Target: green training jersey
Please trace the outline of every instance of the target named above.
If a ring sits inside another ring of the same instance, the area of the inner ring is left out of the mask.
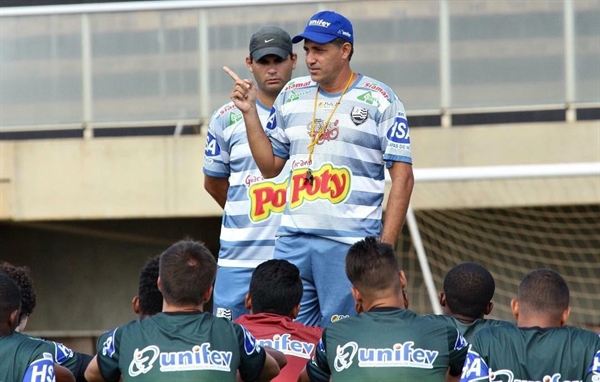
[[[264,365],[266,354],[253,337],[245,328],[226,319],[215,317],[211,314],[198,312],[159,313],[143,320],[130,322],[102,336],[98,345],[98,353],[97,357],[100,373],[107,382],[118,381],[121,374],[124,381],[148,382],[207,381],[235,381],[238,369],[243,380],[255,380],[260,374]]]
[[[444,321],[458,329],[465,339],[470,343],[475,333],[476,333],[483,328],[497,326],[514,326],[513,324],[507,321],[491,319],[478,319],[471,323],[464,323],[455,318],[450,316],[442,315],[429,314],[428,317],[432,317],[436,319]]]
[[[68,369],[75,375],[77,375],[78,368],[77,355],[74,351],[63,344],[58,342],[47,340],[35,337],[30,337],[31,339],[45,342],[49,344],[52,348],[52,352],[53,358],[55,363],[64,367]]]
[[[0,336],[0,382],[55,382],[54,367],[54,362],[52,354],[53,349],[51,345],[43,341],[36,340],[17,332],[7,336]]]
[[[454,376],[460,375],[467,351],[467,343],[458,330],[442,321],[424,316],[420,316],[409,310],[394,308],[375,308],[368,312],[364,312],[355,317],[346,318],[330,325],[324,332],[313,358],[307,365],[307,372],[311,381],[328,382],[331,375],[331,381],[445,381],[447,372]]]
[[[520,328],[514,327],[493,327],[482,329],[474,336],[463,371],[461,382],[474,381],[537,382],[559,382],[575,381],[600,382],[600,337],[595,333],[575,327],[545,328],[534,327],[530,328]]]

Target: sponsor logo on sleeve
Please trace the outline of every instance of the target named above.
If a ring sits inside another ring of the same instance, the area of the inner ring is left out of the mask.
[[[219,145],[215,137],[209,132],[207,134],[207,138],[205,148],[205,155],[208,157],[214,157],[220,155],[221,150]]]
[[[269,339],[257,339],[258,344],[261,346],[268,346],[280,351],[284,354],[306,359],[310,359],[315,348],[316,344],[292,339],[290,334],[286,333],[284,334],[277,334]]]
[[[388,130],[386,135],[389,140],[396,143],[405,144],[409,144],[410,142],[409,130],[408,123],[403,113],[399,113],[395,118],[393,124]]]
[[[107,356],[112,358],[116,350],[115,347],[115,340],[114,340],[117,329],[115,329],[108,337],[103,344],[102,353],[103,356]]]
[[[479,381],[489,380],[489,373],[488,366],[478,353],[470,348],[467,354],[461,377],[460,382],[464,382]]]
[[[598,350],[594,357],[592,361],[592,363],[588,372],[592,374],[592,382],[600,382],[600,350]]]
[[[72,350],[61,343],[55,342],[56,356],[56,363],[61,364],[62,364],[69,359],[73,357],[74,354]]]
[[[246,354],[250,355],[255,352],[259,353],[261,349],[261,348],[258,344],[255,338],[245,327],[241,326],[243,330],[244,336],[244,349],[246,353]]]
[[[27,369],[23,377],[22,381],[27,382],[42,382],[55,381],[54,359],[50,353],[45,352],[42,354],[42,358],[36,360],[31,363]]]
[[[468,342],[466,340],[458,330],[457,328],[457,339],[454,346],[454,350],[460,350],[468,346]]]
[[[272,108],[265,127],[266,127],[267,130],[273,130],[277,127],[276,112],[274,108]]]
[[[351,115],[351,119],[354,124],[358,126],[366,121],[368,117],[368,112],[366,108],[362,107],[353,107],[350,114]]]

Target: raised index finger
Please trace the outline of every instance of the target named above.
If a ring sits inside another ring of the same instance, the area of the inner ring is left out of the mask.
[[[223,70],[236,82],[241,80],[237,75],[236,73],[231,70],[231,69],[224,65]]]

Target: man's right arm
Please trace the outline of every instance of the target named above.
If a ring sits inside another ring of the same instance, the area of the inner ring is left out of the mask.
[[[225,208],[226,199],[229,186],[229,178],[221,178],[215,177],[205,174],[204,177],[204,188],[223,209]]]
[[[249,145],[254,159],[260,171],[265,178],[272,178],[280,174],[285,164],[286,159],[276,156],[273,152],[272,146],[269,138],[265,133],[257,112],[256,105],[256,96],[257,92],[253,81],[246,79],[242,80],[232,71],[228,67],[222,68],[228,73],[235,83],[232,91],[230,97],[238,109],[242,112],[246,128]]]

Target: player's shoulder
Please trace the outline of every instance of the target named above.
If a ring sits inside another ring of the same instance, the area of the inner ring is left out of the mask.
[[[300,77],[296,77],[292,79],[285,85],[281,91],[281,93],[292,92],[292,91],[296,92],[306,88],[313,88],[317,86],[317,83],[312,80],[310,76],[302,76]]]
[[[19,349],[19,351],[27,353],[40,352],[46,352],[54,355],[55,350],[55,346],[51,343],[43,339],[35,337],[31,337],[27,335],[20,333],[16,332],[7,337],[13,341],[11,341],[15,349]]]
[[[385,99],[390,102],[393,102],[398,99],[393,89],[384,83],[368,76],[362,75],[357,83],[356,82],[355,88],[366,92],[370,92],[374,96]]]
[[[231,101],[229,101],[214,111],[212,118],[214,121],[229,120],[231,115],[235,115],[240,114],[241,117],[241,113],[235,104]]]
[[[579,340],[587,342],[594,342],[600,344],[600,334],[591,331],[583,328],[571,326],[564,326],[558,329],[565,332],[567,336],[571,338],[575,341]]]

